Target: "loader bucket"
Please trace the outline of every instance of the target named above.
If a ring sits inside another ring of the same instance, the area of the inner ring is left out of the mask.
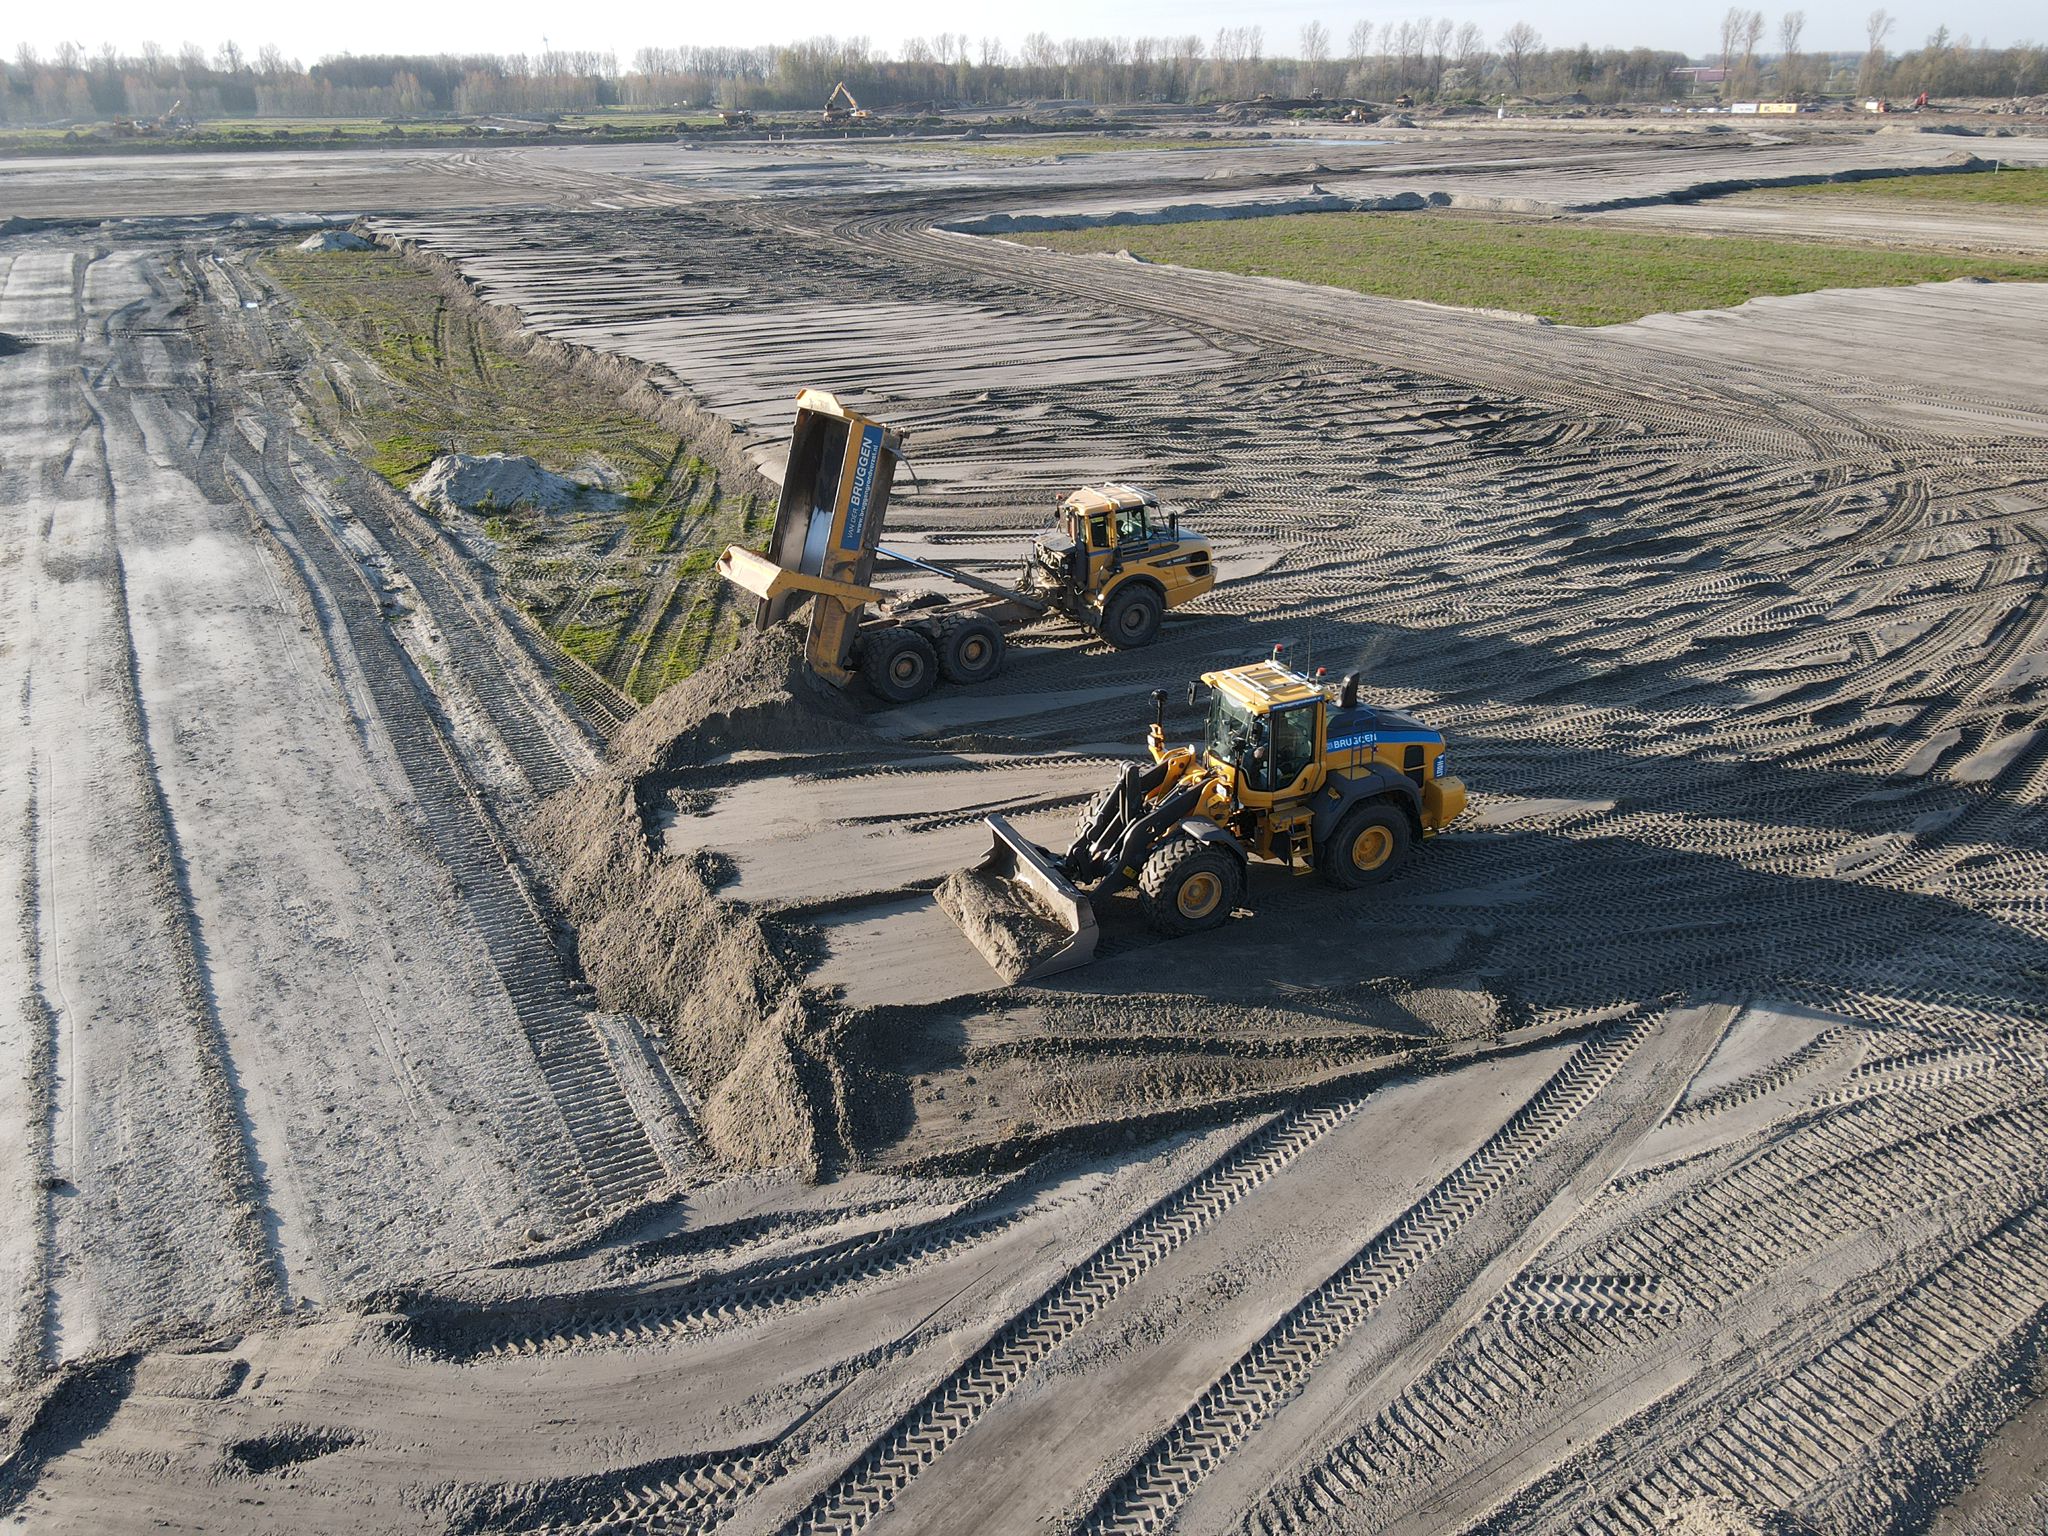
[[[991,815],[985,819],[992,835],[990,851],[977,865],[949,876],[936,893],[937,900],[999,975],[1009,984],[1034,980],[1091,963],[1099,934],[1090,900],[1064,876],[1050,857],[1015,830],[1002,815]]]

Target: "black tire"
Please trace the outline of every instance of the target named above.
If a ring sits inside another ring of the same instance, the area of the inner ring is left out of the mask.
[[[914,630],[894,626],[862,639],[859,649],[859,670],[866,685],[879,699],[893,703],[910,703],[930,693],[939,679],[938,659],[932,645]]]
[[[1408,815],[1397,805],[1380,800],[1364,802],[1343,815],[1324,844],[1315,851],[1316,870],[1323,880],[1342,889],[1357,889],[1386,880],[1401,864],[1412,849],[1413,829]]]
[[[1151,644],[1156,637],[1164,611],[1164,600],[1158,589],[1148,583],[1134,580],[1115,590],[1104,609],[1100,627],[1102,636],[1117,648],[1136,648]]]
[[[1192,837],[1176,836],[1154,850],[1140,871],[1140,904],[1152,928],[1172,937],[1220,927],[1240,902],[1244,883],[1244,867],[1240,858],[1222,846]]]
[[[961,685],[980,684],[995,676],[1002,666],[1006,642],[1000,627],[984,616],[965,615],[947,619],[941,627],[938,656],[941,673],[948,682]]]

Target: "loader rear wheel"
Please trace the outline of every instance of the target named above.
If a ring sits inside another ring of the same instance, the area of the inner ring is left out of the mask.
[[[941,628],[938,655],[941,672],[948,682],[964,685],[978,684],[993,677],[1001,668],[1006,643],[1000,627],[986,617],[969,615],[947,619]]]
[[[1344,889],[1357,889],[1383,880],[1397,868],[1410,850],[1414,835],[1407,815],[1397,806],[1379,800],[1356,806],[1338,822],[1330,837],[1315,852],[1316,870],[1326,882]]]
[[[1117,648],[1136,648],[1150,644],[1156,636],[1164,610],[1164,599],[1156,588],[1144,582],[1133,580],[1112,594],[1102,613],[1101,634]]]
[[[859,669],[869,689],[886,702],[910,703],[930,693],[938,680],[938,660],[932,645],[914,630],[895,626],[862,639],[859,652]]]
[[[1151,853],[1140,872],[1140,902],[1148,921],[1157,931],[1169,935],[1183,935],[1212,929],[1224,923],[1239,903],[1245,877],[1241,861],[1224,847],[1183,835],[1172,839]]]

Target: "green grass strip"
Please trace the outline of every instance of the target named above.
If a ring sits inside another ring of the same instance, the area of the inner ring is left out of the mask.
[[[1128,251],[1144,260],[1337,287],[1384,297],[1520,312],[1582,327],[1621,323],[1655,313],[1729,307],[1758,296],[1799,294],[1827,288],[1893,286],[1962,278],[2048,280],[2048,261],[1757,238],[1619,231],[1571,221],[1477,217],[1429,212],[1298,214],[1249,219],[1033,233],[1021,240],[1073,253]]]

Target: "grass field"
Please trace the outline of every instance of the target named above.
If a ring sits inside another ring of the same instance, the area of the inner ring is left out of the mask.
[[[1018,238],[1066,252],[1129,252],[1146,260],[1339,287],[1381,296],[1521,312],[1583,327],[1625,322],[1653,313],[1733,306],[1760,295],[1786,295],[1833,287],[1891,286],[1972,276],[2000,280],[2048,280],[2048,262],[1746,238],[1607,231],[1572,223],[1424,213],[1334,213],[1029,234]]]
[[[734,644],[741,622],[712,566],[716,554],[732,541],[758,538],[766,511],[750,497],[725,495],[716,474],[671,433],[620,406],[609,394],[503,347],[460,306],[451,305],[428,274],[391,251],[303,253],[287,247],[265,259],[265,269],[329,345],[322,350],[351,363],[345,385],[319,374],[311,382],[316,415],[374,471],[402,490],[441,452],[520,454],[559,472],[588,474],[598,464],[624,493],[619,503],[564,513],[496,508],[489,517],[460,519],[460,532],[497,568],[504,590],[563,650],[642,702]]]
[[[1759,190],[1738,195],[1743,199],[1818,198],[1830,200],[1878,200],[1888,202],[2048,211],[2048,168],[2018,168],[1993,171],[1886,177],[1865,180]]]

